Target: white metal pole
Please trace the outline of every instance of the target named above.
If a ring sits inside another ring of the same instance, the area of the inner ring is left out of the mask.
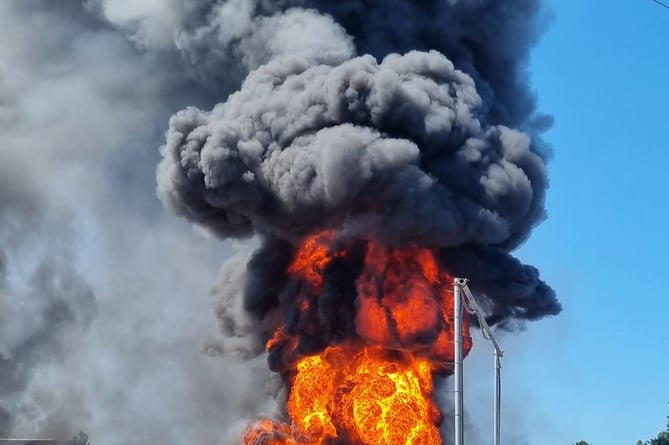
[[[483,316],[482,312],[465,281],[467,280],[462,280],[462,291],[466,299],[466,306],[470,312],[477,316],[484,337],[492,343],[494,350],[494,390],[493,413],[493,435],[494,445],[499,445],[501,439],[500,432],[501,418],[500,414],[501,408],[501,359],[504,354],[496,340],[488,324]]]
[[[494,445],[500,445],[500,441],[501,407],[500,399],[501,393],[501,362],[498,350],[496,348],[494,351],[494,419]]]
[[[455,445],[464,445],[464,429],[463,406],[463,344],[462,321],[462,303],[461,286],[463,279],[455,278],[454,283],[454,387],[454,405],[455,413],[454,415],[455,427],[454,431],[455,435]]]

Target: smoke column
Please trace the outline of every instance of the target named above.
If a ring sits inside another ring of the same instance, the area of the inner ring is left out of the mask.
[[[539,0],[493,1],[236,1],[220,2],[198,11],[202,24],[179,33],[177,44],[203,81],[227,85],[248,71],[239,88],[207,111],[191,106],[171,116],[157,176],[159,196],[170,209],[221,238],[259,236],[261,244],[249,260],[228,266],[244,277],[226,284],[218,315],[230,344],[255,355],[277,327],[284,334],[298,337],[297,346],[271,341],[269,364],[274,371],[289,372],[299,357],[317,353],[345,338],[371,339],[359,320],[363,306],[370,303],[360,295],[360,282],[374,282],[377,271],[360,266],[364,257],[378,255],[366,243],[393,248],[418,247],[436,252],[440,267],[454,275],[468,277],[488,313],[489,322],[503,327],[560,313],[561,307],[552,288],[541,280],[537,270],[510,255],[545,217],[544,200],[547,187],[546,148],[540,135],[551,119],[538,113],[526,76],[528,53],[546,19]],[[304,304],[304,284],[295,284],[287,270],[313,235],[330,233],[329,249],[346,248],[345,259],[327,264],[316,288],[319,296]],[[383,346],[404,348],[421,338],[408,343],[398,340]],[[436,340],[439,332],[430,329],[419,334]],[[219,73],[210,69],[211,65],[231,67]],[[390,337],[401,338],[399,330]]]
[[[261,320],[277,305],[276,292],[292,246],[311,233],[331,228],[344,238],[376,238],[391,246],[412,244],[439,249],[441,263],[453,274],[470,277],[475,290],[485,298],[491,323],[508,323],[514,320],[532,320],[559,313],[561,308],[552,289],[540,279],[537,269],[519,262],[509,253],[527,239],[533,227],[545,217],[544,200],[547,184],[544,145],[539,135],[550,119],[537,114],[525,73],[529,48],[535,40],[543,19],[540,1],[520,0],[508,2],[478,1],[373,2],[295,1],[269,2],[235,1],[218,3],[206,13],[207,24],[180,35],[181,48],[205,67],[218,57],[251,70],[239,89],[210,111],[188,108],[172,116],[158,171],[158,190],[163,201],[178,213],[223,238],[262,234],[264,242],[247,268],[245,307]]]

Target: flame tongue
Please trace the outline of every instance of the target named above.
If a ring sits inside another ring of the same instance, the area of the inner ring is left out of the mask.
[[[442,416],[433,399],[433,373],[449,373],[453,358],[452,329],[453,303],[450,289],[451,277],[439,269],[433,253],[427,249],[413,247],[397,249],[366,242],[363,250],[350,246],[336,251],[331,249],[332,234],[324,233],[305,240],[287,271],[296,287],[291,301],[284,301],[284,321],[266,344],[273,369],[281,371],[287,376],[290,392],[287,408],[291,424],[262,420],[248,428],[243,437],[243,444],[250,445],[308,444],[315,445],[341,443],[364,445],[441,445],[438,427]],[[333,263],[356,264],[362,258],[361,266],[350,266],[358,272],[355,281],[355,298],[337,300],[341,306],[333,309],[352,316],[354,324],[333,335],[333,328],[323,317],[324,276]],[[465,352],[472,347],[465,318]]]
[[[452,277],[445,272],[439,270],[435,257],[430,250],[413,247],[401,249],[389,249],[370,243],[367,252],[363,271],[356,281],[358,293],[357,302],[356,327],[357,334],[368,343],[382,346],[393,349],[408,350],[429,358],[437,370],[448,371],[447,364],[453,361],[453,354],[451,324],[453,318]],[[471,344],[465,344],[466,350],[470,348]]]

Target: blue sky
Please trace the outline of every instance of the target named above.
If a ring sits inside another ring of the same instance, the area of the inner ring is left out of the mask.
[[[551,183],[547,201],[549,216],[518,253],[523,260],[540,267],[544,278],[557,289],[565,310],[559,317],[529,325],[527,331],[514,338],[506,338],[505,399],[506,415],[513,419],[515,410],[523,411],[529,443],[545,445],[569,444],[584,439],[595,445],[631,444],[654,437],[665,425],[669,407],[669,334],[666,323],[669,268],[666,235],[669,224],[669,198],[665,195],[669,158],[667,132],[669,104],[669,12],[650,0],[596,2],[550,1],[556,19],[533,53],[531,70],[541,109],[554,115],[556,124],[546,137],[555,149],[549,166]]]

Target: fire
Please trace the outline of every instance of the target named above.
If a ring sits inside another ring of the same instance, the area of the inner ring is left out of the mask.
[[[414,357],[408,353],[367,346],[359,348],[343,347],[329,347],[320,354],[303,358],[298,363],[288,402],[288,411],[293,422],[292,426],[264,420],[247,430],[244,440],[245,444],[325,444],[329,440],[341,437],[344,431],[349,442],[370,445],[432,445],[441,443],[438,428],[441,416],[432,399],[432,368],[428,360]]]
[[[427,360],[414,358],[410,354],[386,350],[378,347],[364,347],[358,350],[332,346],[319,355],[308,357],[300,361],[288,403],[288,410],[295,423],[299,435],[312,439],[315,444],[323,443],[323,438],[336,438],[339,431],[346,431],[352,443],[387,445],[432,444],[440,443],[437,425],[440,419],[439,411],[431,401],[432,389],[431,366]]]
[[[338,443],[361,445],[438,445],[442,443],[438,428],[443,418],[433,398],[433,375],[450,373],[453,357],[453,311],[452,278],[439,268],[433,252],[419,247],[391,248],[367,242],[362,249],[349,246],[334,250],[331,233],[323,233],[305,240],[287,271],[298,285],[290,312],[297,328],[280,325],[266,344],[272,361],[285,364],[278,368],[286,377],[290,392],[287,405],[290,424],[264,419],[249,427],[242,437],[244,445],[322,445]],[[335,309],[354,316],[349,331],[333,336],[330,328],[319,318],[320,298],[324,288],[324,276],[334,261],[360,263],[355,280],[355,297],[350,306]],[[312,353],[303,354],[301,337],[339,339]],[[464,351],[471,349],[467,320],[463,317]],[[280,358],[272,360],[273,353]]]

